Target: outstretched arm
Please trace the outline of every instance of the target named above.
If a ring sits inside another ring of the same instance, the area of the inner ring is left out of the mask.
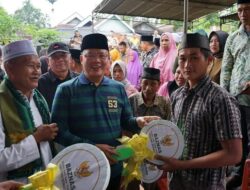
[[[230,140],[226,140],[221,142],[222,150],[217,151],[201,157],[196,158],[189,160],[180,160],[172,158],[169,158],[158,155],[156,155],[156,159],[158,159],[164,161],[164,165],[159,168],[167,171],[182,170],[186,169],[203,168],[216,168],[225,166],[229,165],[233,165],[241,161],[242,151],[241,139],[232,139]]]

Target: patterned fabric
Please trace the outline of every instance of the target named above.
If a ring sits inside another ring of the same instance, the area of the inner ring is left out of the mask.
[[[3,120],[6,137],[6,146],[9,147],[13,144],[18,143],[31,134],[33,134],[36,129],[34,123],[34,119],[31,112],[29,102],[26,96],[23,95],[20,91],[16,90],[12,83],[6,77],[2,83],[1,82],[0,89],[0,108]],[[36,171],[40,170],[43,166],[41,158],[40,158],[18,169],[8,172],[8,178],[11,179],[23,177],[26,177],[33,174]],[[37,90],[33,90],[33,97],[38,109],[44,123],[49,123],[50,118],[47,104],[45,100]]]
[[[153,105],[149,106],[145,105],[143,99],[141,91],[140,93],[137,93],[129,97],[129,101],[133,111],[134,116],[159,116],[163,119],[167,119],[166,120],[170,119],[171,112],[170,109],[170,103],[168,99],[166,101],[165,97],[160,96],[156,95]]]
[[[220,141],[238,138],[242,138],[240,127],[240,113],[235,99],[225,90],[219,87],[216,83],[212,82],[210,78],[207,76],[200,81],[196,87],[190,90],[188,84],[178,89],[171,95],[172,109],[173,113],[172,118],[174,123],[176,123],[183,133],[185,141],[184,151],[180,159],[183,160],[188,160],[203,156],[213,152],[221,150],[221,146]],[[223,182],[225,178],[225,167],[220,168],[202,169],[193,169],[177,171],[173,173],[173,179],[178,176],[180,178],[188,184],[193,184],[194,189],[217,189],[212,187],[219,187],[222,185],[226,185]]]
[[[14,122],[14,125],[7,129],[9,135],[12,135],[13,133],[22,131],[27,135],[22,138],[24,138],[30,134],[31,134],[36,130],[33,117],[30,108],[29,101],[26,96],[23,95],[20,91],[16,90],[12,83],[6,77],[0,87],[0,92],[2,96],[3,97],[0,98],[5,100],[6,101],[1,104],[5,104],[6,107],[10,107],[11,109],[13,111],[9,111],[5,112],[1,110],[3,118],[4,119],[9,118],[6,124],[10,122]],[[50,119],[49,110],[47,104],[45,100],[39,92],[35,89],[34,91],[33,89],[33,97],[38,109],[44,123],[49,123]],[[9,139],[11,144],[13,143],[17,143],[23,139],[16,138],[18,139],[14,138],[13,139]],[[8,117],[3,117],[6,115]],[[11,108],[12,105],[13,108]]]
[[[130,50],[126,50],[126,52],[124,53],[120,53],[121,60],[126,64],[129,62],[128,51]]]
[[[59,131],[55,141],[65,146],[69,146],[76,143],[107,144],[112,146],[116,146],[120,144],[117,140],[117,138],[121,137],[121,129],[123,128],[132,131],[138,131],[139,129],[137,125],[136,118],[132,116],[132,112],[128,100],[126,93],[122,84],[105,77],[99,86],[97,87],[86,78],[84,74],[81,75],[58,86],[52,108],[52,122],[58,123]],[[111,168],[112,177],[114,177],[121,173],[122,165],[117,166],[117,164]]]
[[[142,54],[141,61],[144,68],[149,67],[150,64],[155,54],[158,53],[158,49],[154,48],[152,48],[149,52],[145,53]]]
[[[239,95],[243,89],[245,83],[250,81],[250,37],[245,31],[243,26],[240,26],[239,30],[238,30],[229,36],[226,43],[223,59],[220,80],[220,85],[223,87],[233,95],[236,96],[238,95],[238,98],[240,105],[250,106],[250,95]]]
[[[52,109],[52,121],[57,123],[60,129],[57,138],[60,143],[67,146],[77,143],[82,143],[84,142],[94,144],[99,143],[103,143],[115,146],[119,143],[115,138],[119,138],[121,134],[121,127],[135,129],[137,130],[137,126],[136,119],[132,115],[131,109],[123,85],[115,81],[105,77],[100,86],[97,87],[86,78],[84,74],[79,75],[81,76],[75,78],[60,85],[57,89]]]

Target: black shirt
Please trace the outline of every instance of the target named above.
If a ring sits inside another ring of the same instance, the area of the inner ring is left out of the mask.
[[[79,75],[78,74],[71,71],[69,71],[68,76],[63,80],[58,79],[54,73],[50,70],[48,72],[40,76],[38,83],[38,88],[37,88],[41,93],[44,97],[48,104],[50,110],[51,110],[54,97],[56,90],[58,85],[75,77]]]
[[[169,81],[167,85],[168,92],[169,94],[169,98],[171,95],[175,90],[179,88],[179,87],[174,79],[173,81]]]
[[[3,71],[0,67],[0,81],[2,81],[4,77],[5,74],[4,69]]]

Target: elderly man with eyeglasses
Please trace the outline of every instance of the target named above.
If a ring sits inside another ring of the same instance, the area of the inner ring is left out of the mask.
[[[70,52],[68,47],[66,43],[60,42],[53,42],[55,43],[51,43],[48,49],[49,67],[49,68],[48,72],[43,74],[39,79],[38,85],[38,89],[47,101],[50,110],[51,110],[53,99],[58,85],[75,77],[79,75],[78,74],[70,70]]]

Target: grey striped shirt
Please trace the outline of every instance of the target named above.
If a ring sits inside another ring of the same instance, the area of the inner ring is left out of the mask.
[[[199,83],[196,87],[190,90],[187,85],[178,89],[171,95],[172,109],[172,119],[178,126],[184,135],[185,143],[184,151],[181,160],[188,160],[206,155],[222,149],[220,141],[242,137],[240,127],[240,114],[236,100],[224,89],[215,83],[208,77],[206,75]],[[177,176],[182,178],[186,182],[193,185],[194,189],[218,189],[210,187],[219,187],[224,186],[225,172],[225,168],[213,168],[211,169],[191,169],[174,172],[173,177]]]

